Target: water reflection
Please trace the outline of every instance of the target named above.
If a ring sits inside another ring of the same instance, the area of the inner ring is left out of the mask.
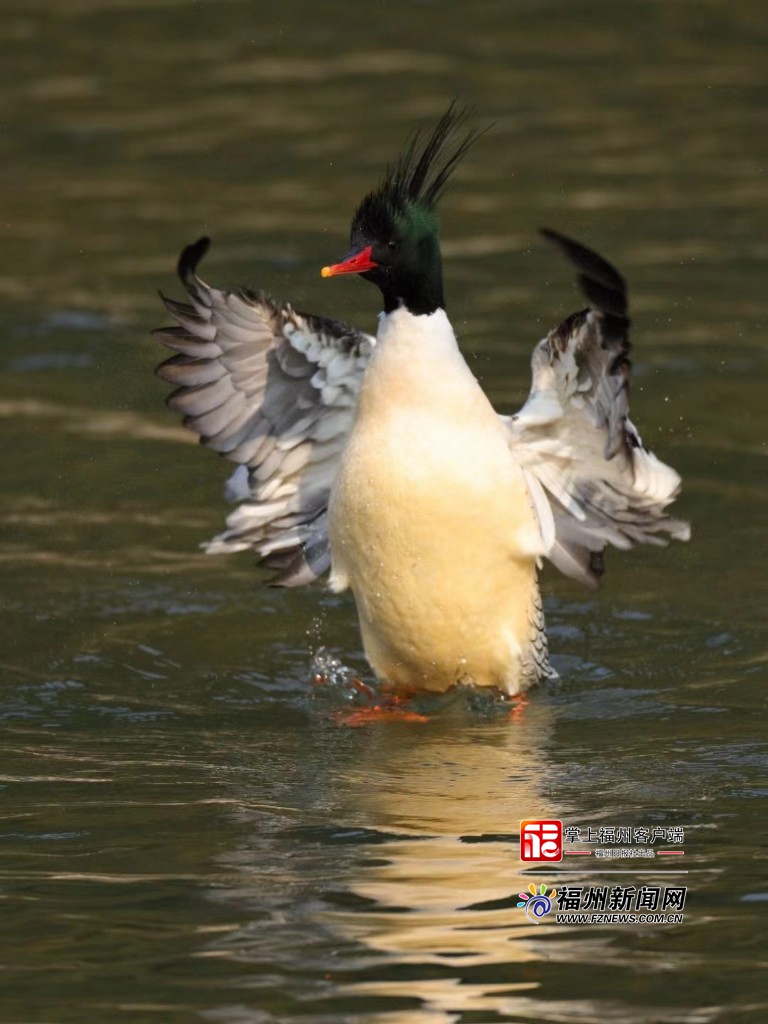
[[[526,925],[516,905],[520,886],[518,851],[513,838],[522,817],[551,817],[553,810],[542,793],[549,769],[545,752],[551,728],[551,709],[544,703],[528,704],[521,718],[491,726],[476,726],[465,731],[442,722],[424,743],[390,745],[385,733],[380,733],[364,771],[357,767],[347,775],[340,812],[356,816],[362,812],[381,830],[398,834],[362,861],[350,889],[371,902],[371,909],[353,913],[323,912],[318,919],[376,951],[393,955],[399,963],[456,967],[428,980],[378,979],[344,985],[345,994],[386,998],[416,996],[424,1002],[421,1010],[400,1014],[404,1024],[424,1020],[453,1020],[455,1013],[466,1010],[501,1011],[511,990],[535,988],[535,983],[519,982],[510,966],[539,956],[525,938],[535,930],[546,931],[546,926]],[[504,970],[469,981],[464,975],[467,968],[504,964]],[[372,767],[377,782],[370,784]]]
[[[514,991],[536,988],[538,983],[525,980],[516,966],[542,956],[534,942],[552,931],[546,924],[529,925],[516,906],[521,883],[516,838],[519,821],[525,817],[552,816],[556,810],[545,795],[551,770],[546,754],[555,710],[545,699],[528,703],[522,715],[491,722],[483,722],[461,705],[421,726],[389,726],[366,729],[359,756],[338,766],[322,817],[334,826],[303,830],[304,842],[325,838],[323,885],[331,881],[332,897],[319,900],[317,892],[299,901],[305,908],[302,926],[306,936],[291,955],[318,958],[307,946],[306,932],[321,936],[323,950],[341,947],[350,954],[332,959],[334,983],[324,995],[335,1003],[372,996],[385,1008],[394,1000],[419,1000],[421,1008],[397,1013],[403,1023],[450,1020],[463,1009],[503,1010]],[[226,898],[265,906],[263,866],[270,828],[262,828],[249,850],[224,857],[228,869],[238,868],[237,882]],[[259,960],[263,935],[217,937],[207,954]],[[301,864],[283,858],[284,872],[271,875],[273,892],[302,885],[291,869]],[[367,966],[364,979],[358,974],[362,956]],[[389,1020],[388,1009],[370,1020]],[[398,965],[394,976],[386,964]],[[326,965],[323,952],[317,966]]]

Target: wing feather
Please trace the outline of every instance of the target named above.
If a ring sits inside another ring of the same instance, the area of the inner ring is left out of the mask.
[[[524,469],[543,489],[550,503],[555,535],[548,557],[565,574],[595,586],[603,572],[603,551],[607,544],[624,550],[636,543],[665,545],[670,538],[688,540],[689,524],[665,515],[665,509],[679,494],[680,476],[645,447],[629,418],[630,351],[627,291],[624,279],[606,259],[579,243],[547,229],[541,233],[577,267],[580,286],[591,306],[567,318],[536,346],[532,359],[532,386],[527,401],[516,415],[506,418],[513,450]],[[538,519],[548,527],[544,513],[538,511]],[[533,504],[540,509],[541,501],[532,493]]]
[[[340,453],[350,430],[362,377],[375,339],[341,322],[298,312],[252,291],[226,292],[211,288],[196,275],[197,266],[209,247],[208,239],[202,239],[182,252],[177,270],[191,300],[186,303],[160,296],[176,324],[153,332],[164,345],[178,353],[159,365],[157,375],[175,387],[166,404],[182,415],[184,425],[199,435],[201,442],[238,465],[224,492],[240,504],[227,518],[226,529],[204,546],[211,553],[256,549],[263,565],[278,572],[272,583],[291,587],[310,582],[329,569],[330,557],[327,530],[327,504]]]

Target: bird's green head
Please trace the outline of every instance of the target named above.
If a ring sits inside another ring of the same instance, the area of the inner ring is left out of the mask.
[[[414,314],[430,313],[444,307],[437,204],[451,174],[478,134],[473,131],[457,139],[464,116],[452,103],[427,139],[418,132],[397,162],[389,167],[381,184],[364,198],[354,216],[351,228],[351,251],[341,263],[322,269],[323,277],[346,273],[357,273],[376,284],[383,294],[385,313],[404,305]]]

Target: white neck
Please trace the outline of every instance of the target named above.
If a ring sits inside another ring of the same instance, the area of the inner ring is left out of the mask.
[[[432,358],[439,356],[440,352],[456,354],[458,349],[454,331],[444,310],[439,308],[431,314],[414,315],[404,306],[392,312],[380,314],[377,336],[377,349],[387,347],[397,347],[402,353],[402,357],[417,356],[416,352],[406,352],[407,349],[426,346]]]
[[[443,416],[451,415],[450,410],[480,401],[487,405],[487,401],[460,352],[453,329],[444,310],[439,309],[430,314],[414,315],[404,306],[392,312],[380,314],[377,342],[363,380],[357,414],[377,416],[390,415],[399,408],[437,408]]]

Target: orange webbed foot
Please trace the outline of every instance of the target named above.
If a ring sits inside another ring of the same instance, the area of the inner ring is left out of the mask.
[[[369,724],[375,724],[385,722],[412,722],[425,723],[429,721],[427,716],[411,709],[409,699],[392,696],[386,698],[382,703],[362,706],[337,712],[334,717],[338,723],[349,727],[358,727]]]
[[[523,693],[510,698],[510,702],[512,706],[509,710],[507,719],[511,722],[520,722],[523,717],[525,709],[529,702],[528,696]]]

